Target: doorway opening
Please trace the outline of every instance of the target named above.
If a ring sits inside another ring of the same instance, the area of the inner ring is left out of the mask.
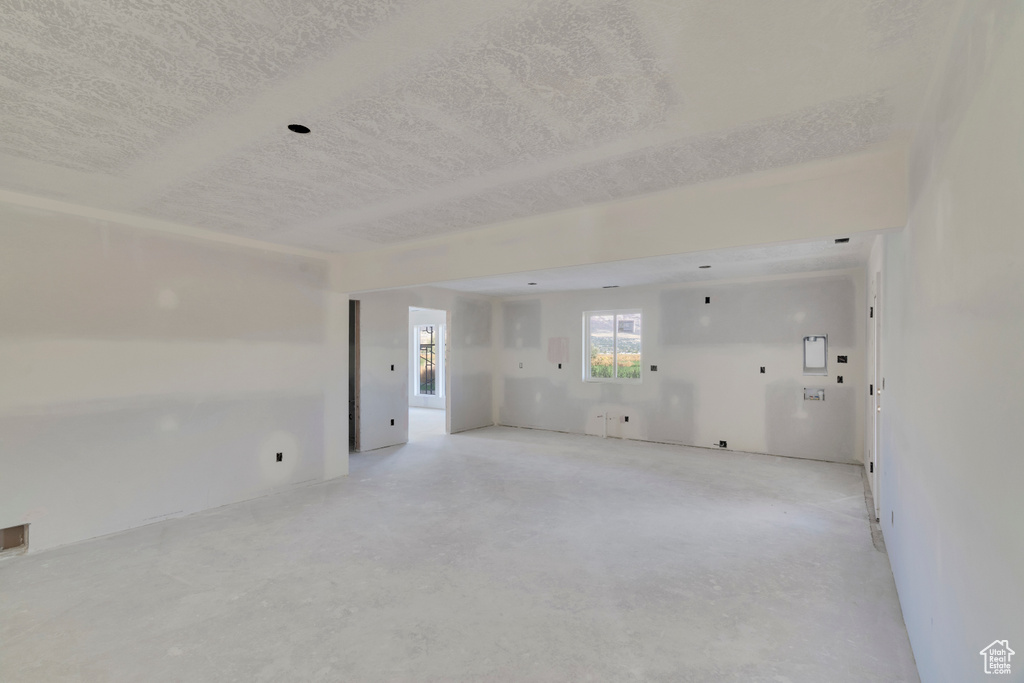
[[[447,434],[447,411],[449,396],[447,377],[448,356],[447,349],[448,312],[444,310],[409,307],[410,370],[408,403],[409,407],[409,441]]]
[[[360,302],[356,300],[349,300],[349,335],[348,339],[349,356],[348,361],[349,375],[348,379],[349,423],[349,452],[360,452]]]

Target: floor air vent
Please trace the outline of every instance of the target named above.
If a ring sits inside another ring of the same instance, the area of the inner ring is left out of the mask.
[[[23,553],[27,550],[28,542],[28,525],[24,524],[7,528],[0,530],[0,555],[15,554]]]

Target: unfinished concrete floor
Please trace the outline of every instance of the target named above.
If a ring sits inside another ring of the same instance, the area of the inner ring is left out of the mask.
[[[434,436],[444,436],[446,429],[446,410],[417,407],[409,407],[408,438],[410,442]]]
[[[0,681],[731,681],[810,682],[918,680],[886,555],[873,547],[863,499],[862,474],[853,466],[503,428],[491,428],[353,456],[349,477],[0,563]]]

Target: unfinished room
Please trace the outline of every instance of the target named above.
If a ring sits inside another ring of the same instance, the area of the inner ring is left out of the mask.
[[[1024,563],[1024,0],[0,0],[0,681],[703,682],[1024,682]]]

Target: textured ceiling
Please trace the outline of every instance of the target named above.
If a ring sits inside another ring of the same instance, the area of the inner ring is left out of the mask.
[[[420,239],[514,218],[864,150],[873,145],[907,138],[958,0],[587,0],[346,0],[188,0],[141,2],[126,0],[0,0],[0,188],[296,246],[342,251]],[[285,130],[294,121],[310,126],[312,134],[301,137]]]
[[[633,259],[597,264],[434,283],[438,287],[493,296],[508,296],[594,289],[608,286],[621,287],[759,277],[859,268],[867,263],[876,233],[864,232],[849,236],[849,243],[835,244],[834,239],[793,242]],[[704,264],[712,267],[703,270]]]

